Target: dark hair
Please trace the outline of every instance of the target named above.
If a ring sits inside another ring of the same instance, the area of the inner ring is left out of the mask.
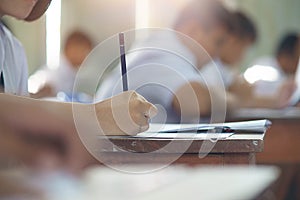
[[[250,41],[254,43],[256,41],[257,37],[257,31],[255,26],[253,22],[247,15],[239,11],[237,11],[233,13],[232,12],[233,28],[231,32],[231,33],[242,39],[250,39]]]
[[[85,33],[81,31],[76,30],[71,33],[70,33],[66,39],[65,44],[65,48],[71,44],[74,43],[86,44],[90,46],[92,49],[93,45],[94,47],[92,39],[86,34]]]
[[[194,0],[188,4],[181,12],[178,17],[174,25],[175,30],[176,29],[190,20],[196,20],[198,21],[200,26],[204,28],[210,27],[216,25],[220,25],[224,27],[226,29],[231,31],[232,27],[231,12],[225,7],[223,3],[218,0]]]
[[[286,35],[281,39],[281,40],[277,48],[276,52],[276,56],[278,56],[283,54],[294,55],[295,51],[296,51],[297,47],[299,44],[299,37],[297,33],[290,33]]]

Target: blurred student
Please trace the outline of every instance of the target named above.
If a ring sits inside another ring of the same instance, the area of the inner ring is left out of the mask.
[[[175,31],[169,30],[153,30],[149,38],[145,41],[137,45],[136,49],[142,49],[128,56],[128,73],[129,87],[136,90],[148,99],[151,103],[160,105],[160,110],[155,120],[159,122],[169,122],[176,123],[185,121],[188,122],[198,122],[200,115],[209,115],[211,111],[211,106],[210,95],[201,76],[198,71],[205,63],[209,62],[210,58],[218,55],[218,49],[222,46],[231,27],[230,17],[230,13],[220,1],[213,0],[194,0],[187,5],[180,13],[173,27]],[[99,99],[104,99],[113,95],[121,91],[121,85],[119,79],[119,67],[100,85],[99,94]],[[225,102],[225,95],[222,94],[215,98],[221,104]],[[214,92],[216,96],[219,92]]]
[[[281,108],[286,106],[294,88],[294,84],[290,83],[283,85],[277,93],[270,97],[260,97],[255,94],[253,85],[249,84],[243,77],[239,75],[239,66],[248,48],[252,46],[255,42],[257,37],[257,32],[254,24],[248,16],[239,11],[237,11],[232,14],[233,27],[230,32],[225,43],[221,48],[219,57],[212,62],[201,69],[201,72],[208,84],[217,86],[216,83],[217,83],[215,74],[221,73],[220,74],[228,94],[235,96],[241,102],[240,107],[257,108]],[[288,93],[285,91],[291,91]]]
[[[236,10],[233,14],[233,19],[234,27],[229,35],[226,42],[221,50],[220,56],[221,66],[223,67],[223,71],[221,70],[225,86],[228,90],[230,92],[237,96],[237,98],[244,100],[252,99],[254,102],[253,107],[256,107],[254,98],[253,100],[253,87],[240,75],[240,66],[243,59],[248,49],[256,42],[257,38],[257,31],[254,22],[244,13]]]
[[[73,88],[77,72],[79,68],[84,60],[92,50],[94,46],[92,40],[88,35],[81,31],[75,30],[69,34],[64,45],[63,54],[61,57],[59,66],[55,69],[51,69],[47,66],[44,66],[43,69],[39,70],[29,78],[30,83],[36,85],[34,86],[40,88],[36,93],[32,94],[33,97],[38,98],[44,97],[55,96],[59,92],[64,92],[66,95],[71,96],[73,91]],[[40,82],[37,81],[40,80]]]
[[[257,33],[256,28],[254,24],[248,16],[243,13],[239,11],[232,12],[232,28],[229,33],[224,44],[220,49],[219,56],[210,63],[205,66],[201,69],[201,72],[205,77],[208,84],[215,84],[216,80],[215,74],[219,72],[215,71],[217,70],[220,72],[223,82],[226,88],[229,89],[235,82],[240,70],[240,64],[243,59],[246,52],[248,48],[252,46],[255,42],[257,37]]]
[[[293,79],[298,65],[300,53],[300,42],[298,33],[289,33],[282,37],[274,54],[274,56],[267,56],[260,58],[254,62],[254,65],[246,71],[245,75],[246,77],[248,72],[248,76],[250,81],[254,82],[255,87],[255,91],[258,95],[267,96],[271,96],[278,92],[280,87],[287,81],[289,81],[289,79]],[[262,80],[258,79],[252,80],[250,76],[252,71],[254,73],[259,73],[264,71],[266,73],[265,77],[262,77]]]
[[[0,155],[1,159],[9,155],[14,155],[21,156],[27,149],[20,149],[18,144],[28,144],[25,146],[33,151],[29,156],[21,157],[27,160],[36,158],[43,148],[32,149],[32,141],[28,142],[19,138],[35,137],[39,138],[44,136],[61,138],[65,144],[66,150],[66,154],[63,158],[63,164],[76,170],[81,169],[91,163],[95,163],[95,160],[89,153],[82,143],[77,133],[72,110],[76,107],[80,118],[77,123],[82,123],[85,127],[88,133],[94,132],[96,135],[101,134],[115,134],[119,135],[124,134],[136,134],[147,129],[149,125],[149,119],[155,112],[156,108],[142,97],[136,93],[131,91],[123,93],[110,99],[94,104],[78,104],[62,103],[38,100],[30,98],[12,95],[7,93],[22,95],[27,93],[27,67],[25,54],[21,45],[13,35],[1,24],[0,35],[0,60],[2,83],[5,93],[0,93]],[[29,0],[6,0],[0,2],[0,16],[8,15],[18,19],[30,21],[35,20],[41,16],[46,10],[51,0],[27,1]],[[90,116],[96,111],[96,119],[101,128],[93,129],[90,125],[94,118]],[[116,117],[112,114],[117,112],[121,114]],[[10,134],[8,138],[6,134]]]

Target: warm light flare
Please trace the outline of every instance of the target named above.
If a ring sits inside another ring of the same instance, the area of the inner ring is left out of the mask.
[[[60,45],[61,39],[60,35],[61,15],[61,1],[57,0],[59,1],[52,1],[52,2],[49,8],[46,13],[46,62],[48,67],[52,69],[54,69],[58,67],[60,58]]]
[[[149,27],[149,0],[136,0],[136,17],[135,15],[136,21],[136,28],[145,28]]]

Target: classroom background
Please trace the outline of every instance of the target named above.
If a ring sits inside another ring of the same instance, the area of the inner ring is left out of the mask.
[[[138,28],[153,27],[171,27],[174,20],[178,12],[189,0],[89,0],[61,0],[63,1],[54,0],[51,5],[45,16],[38,20],[32,23],[23,22],[10,18],[5,18],[6,22],[16,36],[22,43],[27,53],[29,68],[29,75],[41,66],[47,63],[47,56],[53,61],[60,59],[58,53],[64,42],[66,37],[73,29],[82,29],[93,38],[96,44],[100,43],[106,39],[122,31]],[[299,0],[229,0],[224,1],[230,9],[235,9],[244,11],[256,24],[258,31],[258,40],[252,48],[250,49],[242,63],[241,69],[245,70],[251,63],[255,59],[262,56],[272,54],[280,38],[286,33],[290,31],[300,32],[300,14],[299,10],[300,4]],[[52,45],[51,49],[46,50],[47,42]]]
[[[184,140],[179,140],[176,146],[160,156],[148,157],[145,153],[152,152],[156,148],[164,148],[171,140],[163,140],[157,143],[150,141],[151,145],[147,145],[147,140],[142,140],[113,138],[117,144],[128,148],[134,152],[133,157],[124,156],[122,147],[119,152],[115,146],[98,145],[99,151],[108,152],[108,160],[121,165],[123,161],[127,164],[144,163],[153,164],[165,163],[166,155],[173,159],[173,155],[182,154],[181,158],[173,163],[191,165],[204,164],[221,165],[220,169],[206,165],[199,173],[191,168],[183,168],[172,166],[153,176],[133,176],[124,173],[121,177],[115,169],[95,168],[85,172],[83,179],[78,179],[55,170],[54,178],[45,176],[41,178],[46,188],[55,199],[87,199],[117,195],[114,199],[132,199],[130,195],[150,194],[154,190],[159,192],[158,187],[180,179],[188,180],[186,184],[175,187],[171,193],[174,197],[191,199],[198,195],[217,195],[214,199],[221,199],[228,194],[236,197],[231,199],[248,199],[244,197],[239,198],[235,196],[248,194],[257,195],[266,187],[266,199],[275,199],[275,194],[280,199],[300,199],[299,187],[300,183],[300,141],[299,128],[300,108],[293,107],[286,109],[242,109],[228,117],[228,121],[240,121],[256,119],[270,119],[273,124],[266,134],[234,135],[233,139],[221,141],[207,155],[203,160],[199,156],[199,148],[204,140],[189,141],[191,145],[186,152],[180,148],[186,144]],[[7,17],[3,18],[4,22],[24,46],[27,55],[30,75],[46,66],[50,69],[58,67],[68,39],[75,31],[80,30],[90,36],[84,40],[92,47],[123,31],[152,27],[171,28],[180,11],[190,0],[52,0],[51,5],[45,15],[38,20],[30,23]],[[300,0],[223,0],[229,9],[242,11],[254,22],[258,32],[258,38],[254,45],[249,48],[238,69],[243,73],[250,67],[257,58],[273,55],[281,38],[289,32],[300,34]],[[1,179],[6,180],[6,171],[0,172],[0,188],[7,185]],[[152,199],[169,199],[170,192],[162,195],[158,193]],[[82,198],[78,195],[83,187],[89,188],[86,193],[87,197]],[[253,166],[253,171],[249,171],[242,168],[240,164]],[[15,192],[13,185],[8,184],[7,191]],[[86,37],[79,32],[75,32],[76,38]],[[190,180],[202,181],[202,185],[194,184]],[[183,188],[190,188],[192,192],[186,189],[184,193],[178,192]],[[21,176],[16,179],[23,178],[26,185],[28,177]],[[264,133],[269,125],[264,121]],[[8,174],[8,178],[13,177],[16,173]],[[69,102],[73,99],[62,99]],[[89,37],[93,40],[89,44]],[[63,76],[63,83],[67,82]],[[53,141],[55,149],[57,144]],[[120,190],[113,191],[115,187]],[[77,73],[77,68],[72,71]],[[216,192],[216,188],[221,190]]]

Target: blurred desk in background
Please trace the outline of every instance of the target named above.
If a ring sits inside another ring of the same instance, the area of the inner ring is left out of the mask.
[[[281,110],[259,109],[244,109],[237,111],[227,118],[230,121],[241,121],[246,120],[265,119],[269,119],[272,123],[272,125],[265,137],[265,144],[264,151],[257,155],[257,163],[271,164],[278,163],[284,164],[285,163],[300,163],[300,108],[288,108]]]
[[[272,125],[267,134],[265,138],[265,147],[263,152],[257,155],[257,162],[262,163],[274,164],[275,163],[300,163],[300,115],[299,118],[289,119],[271,119]]]
[[[300,108],[288,108],[281,110],[259,109],[244,109],[237,111],[228,117],[228,121],[238,121],[260,119],[268,119],[273,123],[266,135],[264,141],[264,151],[257,154],[257,164],[268,164],[280,166],[282,173],[281,178],[277,182],[274,191],[276,191],[276,199],[300,199],[300,190],[299,192],[300,184]]]
[[[108,139],[99,139],[99,148],[97,152],[97,157],[106,164],[185,164],[191,165],[208,164],[224,165],[231,164],[255,164],[256,160],[256,153],[263,151],[264,141],[264,134],[246,134],[248,135],[237,134],[225,139],[219,140],[215,143],[209,140],[192,139],[172,139],[150,138],[122,137],[108,137]]]
[[[228,119],[241,121],[242,120],[246,120],[267,119],[273,120],[278,119],[283,119],[288,120],[299,119],[300,121],[300,108],[296,107],[287,107],[289,108],[281,109],[260,109],[262,108],[256,109],[240,109],[230,114],[229,113]]]

